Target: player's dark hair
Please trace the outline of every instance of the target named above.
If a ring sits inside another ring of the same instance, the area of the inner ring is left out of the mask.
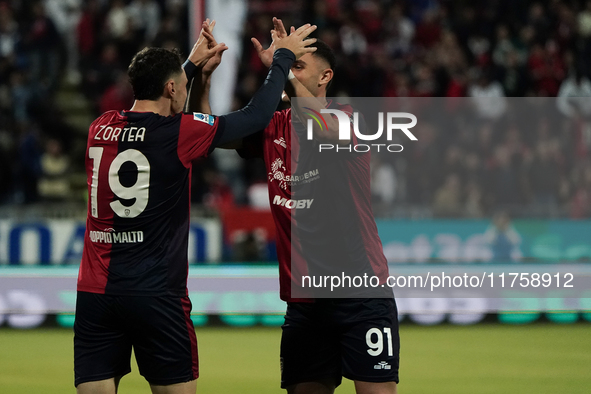
[[[174,75],[182,72],[182,63],[179,51],[176,49],[171,50],[160,48],[148,47],[143,49],[134,56],[128,69],[129,80],[132,86],[135,100],[158,100],[162,95],[164,86],[168,79]]]
[[[334,72],[336,64],[336,57],[334,52],[330,46],[325,42],[321,40],[316,40],[318,41],[308,46],[318,48],[314,53],[313,51],[313,56],[319,57],[327,62],[330,68]],[[327,90],[331,86],[332,80],[327,84]]]
[[[336,64],[336,57],[334,52],[330,46],[325,42],[321,40],[317,40],[317,41],[308,47],[314,47],[318,49],[313,53],[313,57],[314,56],[320,57],[328,63],[330,68],[334,71]]]

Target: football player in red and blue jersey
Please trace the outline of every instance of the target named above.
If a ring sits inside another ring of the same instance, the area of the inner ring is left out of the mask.
[[[281,343],[282,386],[291,394],[331,394],[341,382],[342,376],[353,380],[358,394],[392,394],[397,392],[399,358],[399,336],[396,304],[391,290],[383,291],[388,275],[388,268],[371,208],[370,183],[370,152],[341,155],[317,155],[309,144],[330,143],[344,147],[357,141],[353,132],[350,140],[339,140],[337,118],[323,116],[327,127],[314,127],[314,141],[306,141],[302,110],[295,105],[295,114],[292,108],[275,112],[268,126],[259,132],[227,147],[236,148],[243,157],[262,157],[268,173],[269,198],[276,229],[279,266],[280,297],[288,303]],[[317,50],[298,59],[292,66],[286,93],[289,97],[308,98],[306,107],[318,113],[323,109],[338,109],[352,118],[353,107],[326,99],[326,92],[334,73],[335,56],[328,44],[318,41],[313,45]],[[329,272],[337,266],[349,275],[369,274],[379,279],[378,291],[338,298],[306,297],[301,278],[313,271]],[[275,42],[288,35],[281,21],[274,17],[273,43],[266,51],[256,39],[251,39],[265,66],[271,66]]]
[[[306,38],[316,27],[306,25],[276,43],[272,63],[266,80],[246,107],[221,117],[205,113],[182,113],[187,97],[187,83],[197,74],[208,77],[218,65],[226,45],[215,43],[208,20],[184,67],[178,52],[159,48],[145,48],[134,56],[127,72],[136,98],[130,111],[108,111],[90,125],[85,159],[89,198],[83,257],[79,271],[74,343],[75,363],[75,383],[78,393],[116,393],[120,377],[130,372],[130,356],[133,347],[140,372],[147,380],[153,393],[195,393],[199,373],[195,331],[190,317],[191,305],[186,287],[188,268],[187,258],[192,161],[208,155],[216,146],[245,137],[267,126],[279,102],[290,67],[296,59],[317,49],[307,47],[316,40]]]

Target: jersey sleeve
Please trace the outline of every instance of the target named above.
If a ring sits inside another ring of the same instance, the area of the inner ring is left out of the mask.
[[[242,140],[242,148],[237,149],[237,153],[244,159],[259,158],[264,158],[264,152],[265,138],[275,138],[276,130],[284,125],[284,123],[289,121],[288,110],[283,110],[281,111],[276,111],[267,127],[265,129],[258,132],[247,137]]]
[[[181,114],[179,130],[178,145],[177,150],[179,158],[185,167],[188,167],[192,161],[198,158],[207,156],[213,149],[214,142],[220,128],[220,118],[212,115],[195,112],[188,114]]]
[[[263,158],[263,143],[264,131],[260,131],[243,139],[242,148],[237,149],[237,153],[244,159],[258,158]]]

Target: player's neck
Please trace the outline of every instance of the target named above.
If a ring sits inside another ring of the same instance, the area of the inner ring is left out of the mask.
[[[326,93],[324,92],[317,94],[316,97],[324,107],[326,107],[328,103],[327,99],[326,98]]]
[[[162,98],[162,97],[158,100],[135,100],[133,105],[130,111],[141,112],[152,112],[158,114],[162,116],[171,116],[171,104],[170,99]]]

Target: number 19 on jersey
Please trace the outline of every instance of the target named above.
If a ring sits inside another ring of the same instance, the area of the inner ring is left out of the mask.
[[[122,205],[121,201],[113,201],[109,204],[114,213],[118,216],[124,218],[134,218],[140,215],[145,209],[148,203],[149,195],[150,167],[149,161],[143,153],[135,149],[128,149],[121,152],[115,157],[111,163],[107,174],[109,187],[114,195],[120,199],[131,200],[135,200],[130,206]],[[99,218],[98,203],[98,195],[99,177],[104,176],[99,173],[104,147],[90,147],[88,151],[89,153],[89,158],[93,160],[93,168],[90,197],[91,209],[91,215],[96,218]],[[132,162],[137,168],[137,178],[135,183],[130,186],[125,186],[121,184],[119,173],[123,164],[127,162]]]

